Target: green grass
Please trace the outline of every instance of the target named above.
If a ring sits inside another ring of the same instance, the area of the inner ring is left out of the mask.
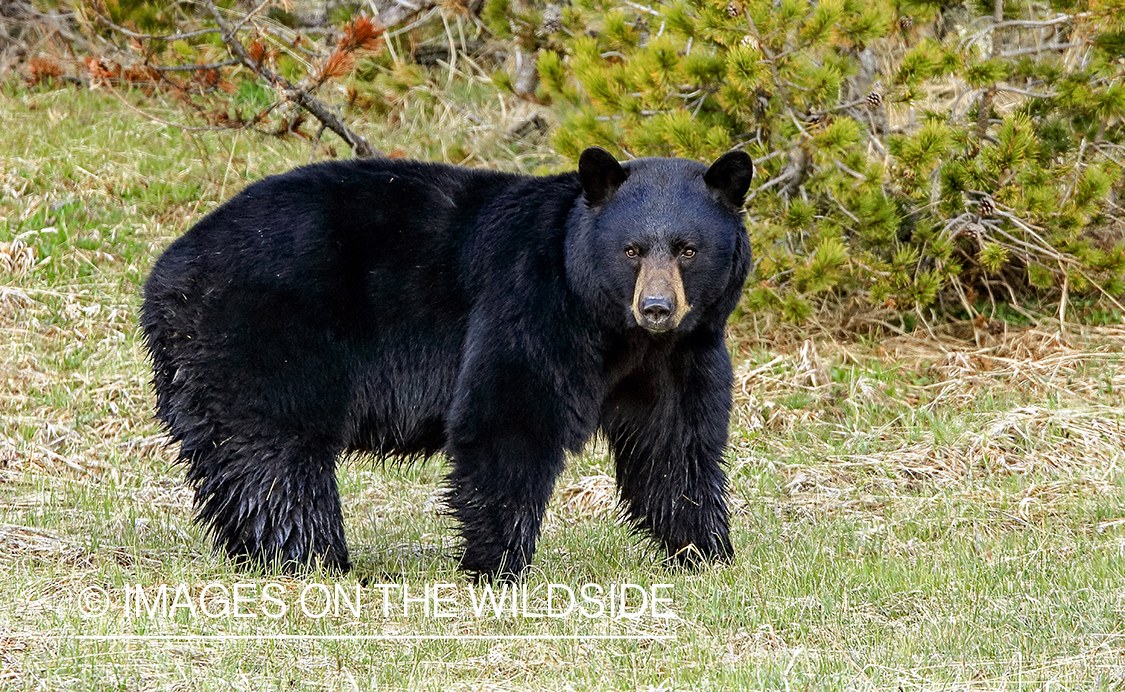
[[[541,689],[612,690],[731,689],[1028,690],[1125,688],[1125,427],[1122,420],[1122,329],[1089,327],[1066,340],[1032,328],[984,345],[903,338],[860,344],[766,342],[741,335],[732,342],[738,372],[729,461],[737,557],[732,565],[697,573],[674,572],[616,520],[611,463],[599,446],[572,460],[552,503],[529,584],[669,584],[676,620],[477,618],[467,611],[448,619],[367,610],[359,617],[313,618],[292,609],[281,618],[125,617],[121,612],[125,585],[189,584],[194,595],[206,584],[279,584],[290,604],[308,584],[405,584],[413,590],[450,582],[463,598],[470,586],[454,569],[452,528],[439,509],[440,459],[406,467],[349,458],[339,477],[356,569],[346,577],[319,575],[298,579],[238,571],[213,553],[191,518],[191,497],[152,418],[148,374],[135,323],[141,283],[153,259],[172,238],[251,180],[309,160],[305,143],[229,132],[186,134],[143,119],[101,91],[6,89],[0,93],[0,241],[8,254],[33,253],[32,268],[0,269],[0,687],[7,689]],[[375,144],[416,156],[440,156],[441,142],[513,171],[558,165],[547,157],[420,123],[371,133]],[[572,636],[567,639],[293,640],[273,635]],[[88,641],[76,637],[88,635],[262,635],[258,640]],[[78,597],[91,586],[106,589],[113,606],[105,617],[83,618]],[[613,634],[673,635],[626,641],[589,638]],[[436,108],[455,95],[440,93],[424,107]]]

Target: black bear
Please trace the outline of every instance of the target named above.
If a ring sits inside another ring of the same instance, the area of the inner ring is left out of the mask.
[[[541,178],[402,160],[356,160],[312,165],[255,183],[195,225],[161,255],[145,285],[141,320],[154,370],[157,415],[179,446],[200,520],[230,556],[291,566],[317,561],[338,569],[350,567],[334,470],[338,455],[347,450],[411,457],[445,453],[450,461],[447,501],[465,543],[461,567],[480,577],[517,577],[532,557],[546,506],[567,451],[576,452],[598,431],[610,442],[624,514],[680,562],[695,563],[731,556],[723,463],[731,405],[732,369],[722,333],[752,264],[741,208],[754,169],[745,152],[727,152],[709,167],[689,160],[652,158],[620,163],[602,148],[585,149],[576,172]]]

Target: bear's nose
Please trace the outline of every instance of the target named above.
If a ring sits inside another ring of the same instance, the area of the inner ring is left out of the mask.
[[[641,307],[641,311],[645,318],[654,323],[660,323],[664,321],[672,314],[673,308],[672,302],[670,298],[665,296],[648,296],[643,299]]]

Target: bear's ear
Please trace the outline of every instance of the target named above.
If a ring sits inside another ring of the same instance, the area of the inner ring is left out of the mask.
[[[599,147],[589,147],[582,152],[579,162],[579,178],[589,206],[596,206],[606,202],[627,178],[627,174],[615,158],[606,150]]]
[[[714,192],[718,194],[719,198],[737,209],[742,207],[753,176],[753,164],[750,156],[742,151],[731,151],[718,158],[704,174],[703,179],[706,185]]]

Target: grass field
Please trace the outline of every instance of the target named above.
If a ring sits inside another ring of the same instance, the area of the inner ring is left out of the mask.
[[[152,416],[147,367],[135,327],[141,281],[156,254],[188,225],[253,179],[309,161],[309,146],[245,133],[186,133],[144,119],[103,91],[32,91],[10,86],[0,92],[0,610],[0,689],[678,690],[682,689],[1125,690],[1125,525],[1124,328],[1051,325],[991,330],[980,344],[949,333],[864,342],[758,334],[747,320],[731,334],[738,379],[729,460],[737,557],[732,565],[698,573],[672,571],[616,520],[611,463],[597,445],[570,462],[550,508],[529,584],[532,607],[515,615],[475,614],[466,602],[475,593],[454,568],[452,529],[440,510],[441,460],[404,467],[351,458],[340,469],[346,523],[356,568],[349,576],[313,575],[302,579],[238,572],[214,554],[191,518],[191,496]],[[677,617],[532,617],[546,584],[659,587]],[[471,162],[528,171],[561,164],[549,152],[453,133],[450,140],[477,142]],[[352,593],[380,584],[405,585],[416,602],[322,615],[324,588]],[[440,157],[446,140],[400,129],[373,140],[413,156]],[[134,609],[138,586],[148,599],[163,584],[183,591],[164,609]],[[442,583],[452,617],[436,617],[420,594]],[[224,615],[221,596],[253,598]]]

